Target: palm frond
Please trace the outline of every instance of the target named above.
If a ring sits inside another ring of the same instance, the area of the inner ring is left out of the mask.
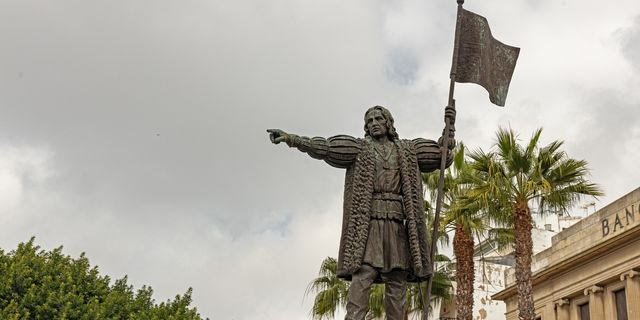
[[[498,250],[503,250],[509,248],[514,244],[515,240],[515,236],[513,228],[493,228],[489,230],[488,229],[486,241],[489,243],[494,244]]]
[[[305,291],[305,297],[312,293],[316,294],[314,298],[314,303],[310,312],[312,319],[333,319],[338,308],[346,306],[349,283],[337,277],[337,262],[335,258],[327,257],[322,262],[317,278],[313,279]]]

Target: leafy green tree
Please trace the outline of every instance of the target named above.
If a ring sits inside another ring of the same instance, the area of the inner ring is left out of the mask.
[[[96,266],[92,267],[83,252],[77,260],[62,253],[62,246],[48,252],[33,243],[36,239],[32,238],[26,243],[20,243],[15,251],[6,252],[0,249],[0,319],[20,320],[35,319],[50,320],[77,319],[88,320],[101,319],[118,320],[122,319],[147,320],[198,320],[202,319],[195,308],[190,308],[192,291],[190,287],[184,295],[177,295],[174,299],[158,304],[152,299],[153,291],[151,287],[145,286],[135,292],[132,286],[127,284],[127,277],[117,280],[112,285],[109,277],[100,275]]]
[[[518,293],[519,320],[531,320],[535,318],[531,279],[532,245],[531,230],[533,226],[530,205],[536,204],[540,212],[565,212],[579,201],[582,196],[599,196],[603,194],[599,186],[587,180],[589,173],[586,161],[569,158],[560,148],[564,142],[557,140],[543,147],[539,147],[539,139],[543,129],[537,129],[526,145],[519,145],[515,131],[499,128],[493,149],[488,153],[479,149],[469,154],[473,161],[471,167],[477,172],[471,179],[472,186],[469,190],[469,196],[486,209],[505,216],[502,220],[510,219],[513,223],[515,238],[516,277]]]

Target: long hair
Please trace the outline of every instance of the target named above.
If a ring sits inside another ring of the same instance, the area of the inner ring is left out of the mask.
[[[365,112],[364,119],[365,123],[364,125],[365,137],[370,137],[370,133],[367,126],[367,120],[366,118],[369,113],[375,110],[380,111],[386,121],[387,132],[388,138],[392,141],[398,140],[399,137],[394,126],[394,120],[389,110],[382,106],[377,105],[370,108]]]

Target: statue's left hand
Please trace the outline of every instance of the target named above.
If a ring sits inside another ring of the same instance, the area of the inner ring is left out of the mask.
[[[448,139],[449,137],[448,148],[452,150],[455,146],[455,134],[456,128],[455,130],[456,111],[454,107],[448,106],[445,109],[445,124],[448,120],[449,124],[449,134]],[[439,140],[439,144],[442,145],[443,139],[445,135],[445,130],[444,128],[442,132],[442,136]]]
[[[445,109],[445,123],[447,118],[448,119],[449,119],[451,125],[453,125],[455,124],[456,116],[456,111],[454,107],[448,106]]]

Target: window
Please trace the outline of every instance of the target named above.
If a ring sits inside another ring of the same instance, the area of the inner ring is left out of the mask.
[[[616,309],[617,319],[620,320],[628,320],[627,310],[626,299],[626,294],[625,289],[622,289],[614,292],[615,298]]]
[[[586,303],[579,306],[579,308],[580,320],[590,320],[589,307],[589,303]]]

